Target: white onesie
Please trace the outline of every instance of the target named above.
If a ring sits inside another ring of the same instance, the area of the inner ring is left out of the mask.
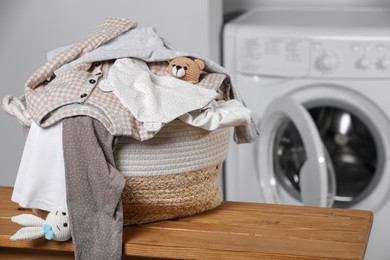
[[[46,129],[41,128],[33,122],[30,129],[25,145],[21,161],[12,196],[12,201],[17,202],[20,206],[30,208],[36,208],[48,211],[59,210],[66,210],[66,193],[65,174],[62,139],[62,122],[58,123]]]
[[[200,87],[185,81],[169,76],[159,76],[152,73],[145,62],[141,60],[128,58],[117,59],[108,72],[107,78],[102,80],[98,86],[104,91],[112,91],[119,98],[122,103],[132,114],[138,121],[143,122],[145,129],[149,131],[156,131],[160,130],[164,123],[167,123],[186,113],[197,109],[201,109],[215,99],[218,95],[216,91]]]

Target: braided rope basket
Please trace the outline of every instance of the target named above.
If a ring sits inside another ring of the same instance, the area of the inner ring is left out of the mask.
[[[121,137],[114,150],[114,155],[116,166],[121,173],[125,176],[126,184],[122,194],[122,199],[124,214],[124,225],[138,224],[187,216],[216,208],[222,201],[222,193],[217,180],[223,161],[227,158],[229,130],[225,128],[212,131],[208,131],[188,125],[178,120],[175,120],[164,126],[156,136],[149,140],[141,142],[129,137]],[[24,98],[6,97],[3,102],[3,109],[8,113],[16,117],[21,125],[25,128],[30,128],[31,122],[24,108]]]

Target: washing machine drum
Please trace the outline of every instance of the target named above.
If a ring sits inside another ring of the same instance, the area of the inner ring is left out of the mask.
[[[328,169],[333,172],[336,190],[333,200],[333,206],[338,207],[349,207],[360,200],[367,193],[367,189],[374,178],[377,168],[377,150],[374,139],[367,126],[358,118],[350,112],[345,110],[333,107],[315,107],[308,110],[317,128],[323,143],[327,159]],[[301,196],[300,185],[301,178],[300,177],[301,168],[307,159],[306,151],[301,137],[296,127],[292,121],[287,119],[277,128],[273,146],[273,165],[275,177],[277,180],[290,195],[299,200]]]

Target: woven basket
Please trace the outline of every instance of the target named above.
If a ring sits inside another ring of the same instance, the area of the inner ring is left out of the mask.
[[[126,185],[122,195],[122,199],[124,211],[124,225],[137,224],[175,218],[190,215],[215,208],[222,202],[222,194],[217,179],[222,164],[226,157],[228,148],[228,137],[229,133],[227,129],[222,129],[209,132],[204,130],[186,125],[177,119],[164,127],[157,135],[148,141],[141,142],[131,138],[122,138],[114,151],[114,156],[117,168],[125,175]]]
[[[222,193],[218,183],[217,177],[221,170],[221,166],[227,155],[229,131],[227,128],[213,131],[208,131],[188,125],[179,120],[175,120],[164,126],[156,136],[149,140],[141,142],[129,137],[120,138],[114,150],[114,155],[116,166],[125,176],[126,184],[122,194],[122,200],[124,212],[124,225],[138,224],[182,217],[213,209],[220,205],[222,198]],[[24,97],[19,98],[8,96],[3,101],[3,109],[8,113],[16,117],[21,125],[28,131],[31,122],[25,109],[25,102]],[[39,215],[45,215],[40,210],[34,210]]]

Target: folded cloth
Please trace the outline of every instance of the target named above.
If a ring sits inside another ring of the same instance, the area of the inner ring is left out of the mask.
[[[188,112],[202,108],[208,104],[218,96],[217,91],[202,88],[188,82],[169,76],[160,76],[156,75],[150,71],[146,63],[142,60],[129,58],[123,58],[117,59],[110,69],[106,78],[99,83],[99,87],[104,91],[112,91],[121,101],[124,106],[129,109],[132,114],[138,121],[143,122],[146,130],[151,131],[158,131],[165,124]]]
[[[23,207],[36,208],[48,211],[59,210],[67,211],[66,197],[65,176],[62,136],[62,122],[58,123],[49,128],[44,129],[32,122],[25,145],[11,199]]]
[[[193,112],[187,113],[179,117],[178,119],[190,125],[198,127],[207,130],[211,131],[222,128],[249,124],[251,119],[251,111],[239,102],[235,100],[230,100],[228,101],[212,101],[206,108],[201,110],[198,112]]]

